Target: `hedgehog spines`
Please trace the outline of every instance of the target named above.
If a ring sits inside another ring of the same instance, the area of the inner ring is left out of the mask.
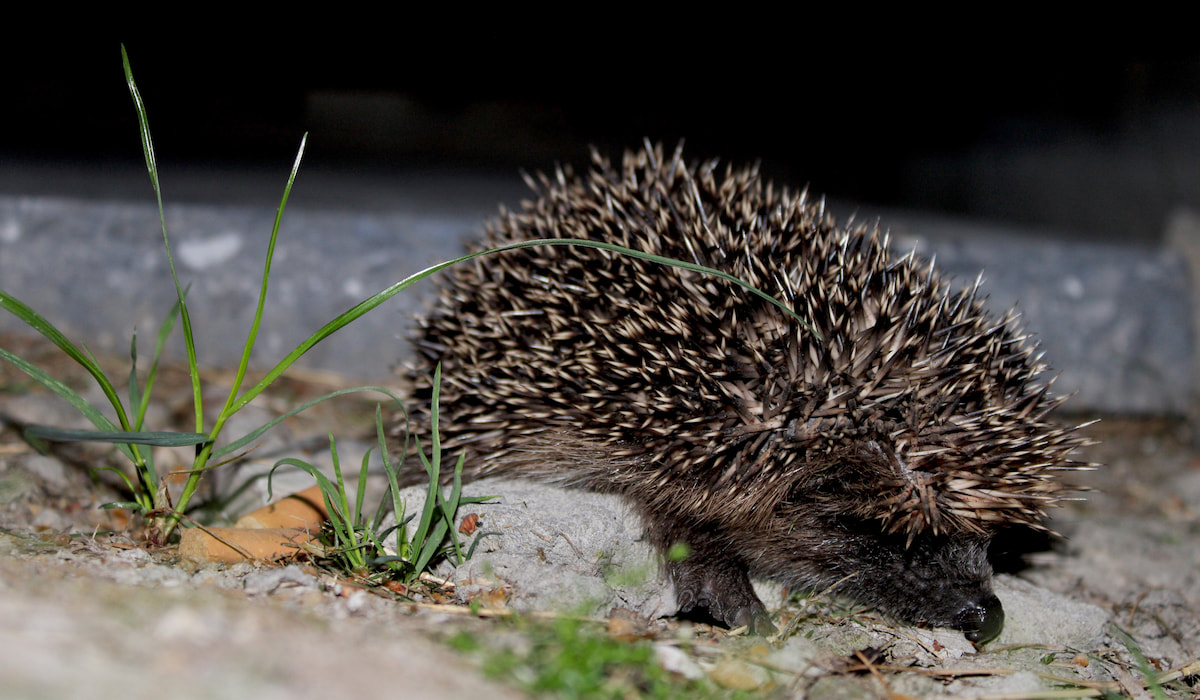
[[[540,196],[501,216],[488,231],[487,246],[535,238],[591,238],[721,269],[791,304],[822,335],[820,341],[777,310],[721,280],[599,250],[559,247],[531,248],[477,259],[443,286],[443,308],[428,320],[420,346],[425,363],[444,362],[443,406],[455,441],[470,447],[485,472],[539,472],[532,459],[565,440],[581,440],[582,465],[553,462],[563,479],[638,496],[648,507],[721,522],[757,520],[788,499],[807,499],[820,508],[853,512],[898,534],[987,533],[1003,523],[1039,526],[1063,488],[1050,471],[1080,466],[1068,456],[1081,443],[1072,431],[1046,423],[1045,416],[1059,403],[1039,380],[1045,368],[1011,315],[995,320],[983,312],[979,280],[956,293],[931,264],[920,263],[912,252],[895,257],[877,226],[836,228],[821,199],[763,182],[756,167],[737,169],[713,161],[688,167],[679,147],[667,158],[660,144],[625,155],[617,166],[594,152],[592,168],[578,175],[566,166],[529,179]]]

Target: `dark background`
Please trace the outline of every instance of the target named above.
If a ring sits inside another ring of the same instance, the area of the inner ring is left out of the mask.
[[[718,34],[648,38],[632,27],[626,35],[605,31],[475,39],[407,35],[392,42],[311,39],[285,43],[250,37],[212,42],[164,40],[125,42],[148,111],[161,162],[286,172],[302,134],[310,133],[305,167],[384,173],[433,169],[501,174],[584,161],[589,143],[614,155],[648,138],[671,146],[685,138],[689,156],[760,162],[770,176],[839,199],[1052,226],[1100,239],[1153,243],[1174,207],[1200,203],[1200,52],[1148,52],[1118,45],[1040,52],[1014,42],[942,46],[916,41],[863,38],[814,44],[801,32],[779,40],[725,40]],[[74,40],[5,48],[9,104],[0,123],[0,160],[7,164],[42,163],[98,167],[141,163],[134,112],[122,74],[119,40]]]

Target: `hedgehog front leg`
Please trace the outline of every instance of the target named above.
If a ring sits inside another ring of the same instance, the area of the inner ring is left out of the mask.
[[[765,607],[754,592],[745,564],[737,554],[731,542],[714,526],[686,522],[676,519],[648,518],[649,532],[652,540],[666,556],[665,570],[674,586],[680,613],[688,613],[698,608],[706,610],[713,618],[732,628],[746,625],[752,633],[765,636],[777,631]],[[683,559],[673,560],[672,555],[678,552],[678,545],[685,545]]]

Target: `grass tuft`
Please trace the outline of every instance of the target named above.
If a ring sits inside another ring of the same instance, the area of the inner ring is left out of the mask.
[[[653,646],[646,640],[629,642],[616,639],[596,629],[590,623],[568,618],[560,618],[547,623],[517,617],[512,622],[522,634],[522,643],[515,647],[506,647],[465,631],[460,631],[448,640],[450,646],[460,652],[480,657],[484,673],[534,694],[568,698],[706,698],[750,697],[743,693],[721,689],[706,681],[686,679],[664,670],[656,661]]]
[[[433,441],[431,454],[426,457],[418,439],[415,449],[427,473],[425,505],[410,536],[407,526],[417,515],[406,515],[405,503],[399,498],[398,464],[393,462],[388,451],[381,407],[376,407],[376,434],[388,485],[373,517],[368,520],[362,510],[371,451],[362,457],[355,497],[352,503],[343,476],[335,441],[331,435],[329,440],[335,479],[331,480],[317,467],[300,459],[288,458],[278,460],[270,474],[282,466],[297,467],[313,476],[321,491],[330,522],[326,537],[325,556],[336,568],[373,584],[395,580],[409,585],[444,556],[457,565],[468,559],[481,538],[495,533],[477,532],[469,550],[465,552],[454,524],[459,507],[488,501],[490,497],[468,497],[461,494],[464,459],[461,455],[455,465],[450,493],[446,494],[441,482],[441,447],[437,429],[438,393],[441,378],[439,366],[435,371],[433,399]],[[389,510],[395,514],[395,523],[385,527],[385,518]]]

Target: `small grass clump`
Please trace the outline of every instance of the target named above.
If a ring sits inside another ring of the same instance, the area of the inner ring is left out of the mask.
[[[718,688],[706,682],[686,679],[666,671],[656,663],[653,649],[648,641],[624,642],[596,630],[589,623],[571,618],[561,618],[548,622],[515,619],[523,638],[521,649],[491,647],[470,632],[460,631],[448,640],[451,647],[461,652],[482,656],[482,669],[486,675],[512,684],[532,693],[565,698],[676,698],[740,697],[744,694]]]
[[[454,524],[460,506],[488,501],[488,497],[467,497],[462,495],[463,454],[457,459],[449,494],[441,484],[442,454],[438,425],[440,370],[439,365],[435,370],[432,411],[432,452],[427,456],[417,439],[415,450],[426,472],[426,497],[419,520],[410,536],[407,526],[417,515],[406,516],[406,504],[399,497],[398,465],[393,463],[388,450],[381,409],[377,406],[375,418],[377,441],[388,485],[373,517],[369,521],[362,510],[368,474],[370,450],[361,459],[356,497],[351,505],[334,439],[330,435],[330,447],[335,478],[331,480],[314,464],[293,458],[280,459],[271,470],[271,475],[281,466],[294,466],[312,475],[319,486],[329,517],[329,525],[325,533],[325,557],[337,568],[372,584],[392,580],[410,584],[437,559],[448,556],[456,565],[469,559],[481,538],[493,533],[478,531],[468,551],[464,551]],[[395,515],[395,524],[384,527],[389,507]],[[410,436],[406,432],[405,455]],[[388,546],[389,537],[394,537],[394,544]]]

